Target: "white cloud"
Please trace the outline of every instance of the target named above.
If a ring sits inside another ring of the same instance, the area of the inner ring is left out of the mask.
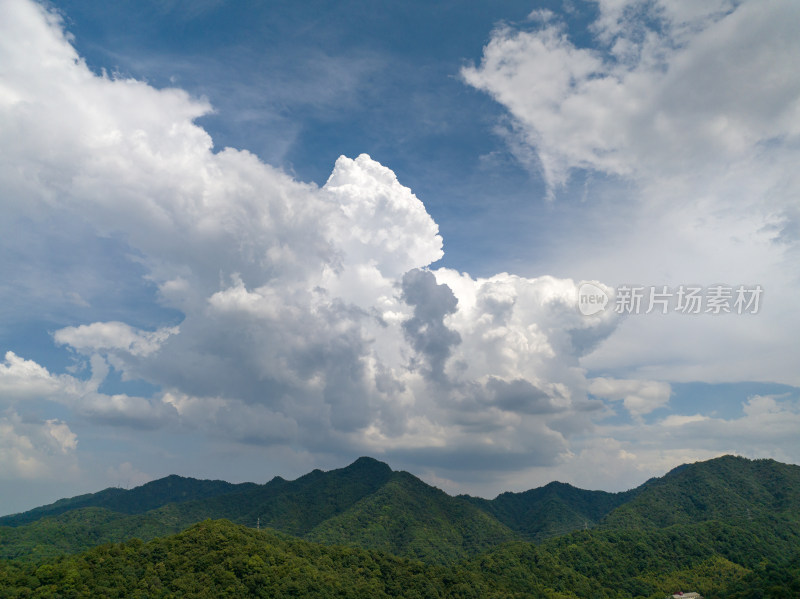
[[[725,454],[735,454],[753,458],[769,457],[783,462],[796,463],[800,460],[800,452],[794,440],[800,423],[800,402],[796,399],[753,396],[744,403],[742,415],[725,418],[697,414],[686,416],[672,414],[650,424],[600,427],[597,432],[599,438],[607,438],[606,445],[612,445],[629,454],[637,468],[628,472],[616,471],[610,476],[618,478],[618,488],[636,483],[636,471],[639,477],[660,475],[678,464],[707,459]],[[585,480],[592,476],[580,458],[568,467]],[[609,469],[613,471],[613,456],[609,456]]]
[[[655,381],[614,379],[600,377],[590,380],[588,389],[591,394],[614,401],[622,401],[625,408],[633,417],[640,417],[666,405],[671,395],[671,386],[667,383]]]
[[[54,478],[62,479],[66,476],[74,475],[78,469],[74,454],[77,445],[77,439],[66,423],[52,418],[43,422],[25,421],[14,411],[10,409],[0,416],[0,478],[7,479],[21,478],[25,479]]]
[[[56,442],[61,453],[65,454],[77,448],[77,437],[69,428],[66,424],[55,419],[50,419],[45,422],[45,427],[47,432]]]
[[[800,133],[798,122],[800,80],[792,64],[800,49],[794,30],[800,14],[794,1],[744,2],[734,10],[723,11],[721,7],[692,11],[676,8],[673,3],[601,2],[601,18],[594,24],[606,49],[576,48],[561,25],[548,25],[533,31],[497,30],[485,49],[481,66],[464,68],[462,73],[467,83],[488,92],[511,111],[528,143],[535,148],[550,186],[563,186],[572,168],[589,168],[615,175],[642,177],[678,174],[736,161],[749,156],[757,144],[786,141]],[[661,21],[651,29],[645,24],[647,17]],[[623,43],[628,50],[623,57],[616,52]]]
[[[26,360],[9,351],[5,354],[5,363],[0,363],[0,393],[11,409],[24,407],[25,402],[44,401],[69,407],[78,414],[96,421],[117,423],[149,428],[160,426],[163,420],[170,417],[170,411],[164,409],[161,403],[145,398],[120,394],[110,395],[98,392],[98,388],[108,373],[107,363],[97,354],[92,357],[93,376],[86,381],[67,374],[56,375],[32,360]],[[62,449],[75,449],[75,441],[65,424],[58,424],[56,420],[47,420],[44,426],[50,435],[61,443]]]
[[[401,185],[391,170],[373,161],[365,154],[353,160],[343,156],[338,159],[331,175],[323,188],[327,197],[336,204],[340,214],[334,234],[341,244],[343,266],[373,265],[384,278],[397,279],[409,270],[435,262],[443,256],[442,239],[438,234],[438,227],[428,214],[422,202],[414,196],[411,190]]]
[[[135,356],[145,357],[158,351],[165,340],[170,336],[178,333],[180,327],[165,327],[152,332],[137,330],[122,322],[99,322],[88,325],[81,325],[77,327],[69,327],[55,331],[54,338],[56,343],[70,346],[81,353],[90,353],[100,350],[106,351],[120,350]]]
[[[709,417],[698,414],[688,415],[672,414],[661,421],[661,426],[670,427],[679,427],[696,422],[701,422],[707,420]]]
[[[50,395],[58,391],[63,385],[53,376],[45,368],[33,361],[23,359],[11,351],[5,353],[5,363],[0,364],[0,391],[6,401],[17,400],[45,395]]]

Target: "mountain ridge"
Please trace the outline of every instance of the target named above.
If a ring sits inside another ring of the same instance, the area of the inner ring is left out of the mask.
[[[145,483],[132,489],[124,489],[117,487],[109,487],[100,491],[57,500],[57,501],[25,511],[0,517],[0,526],[15,526],[29,523],[46,516],[54,516],[75,509],[86,507],[104,507],[117,512],[130,514],[141,513],[173,501],[185,501],[233,492],[253,486],[256,483],[231,483],[220,480],[198,479],[173,474]]]
[[[388,464],[365,456],[342,468],[325,471],[316,469],[291,481],[276,476],[265,484],[203,481],[175,476],[165,477],[123,493],[97,493],[70,498],[11,517],[16,524],[0,528],[0,557],[33,558],[39,556],[81,551],[105,542],[120,542],[136,537],[146,540],[181,531],[204,519],[224,519],[250,527],[267,527],[304,539],[331,544],[345,544],[443,564],[460,560],[514,540],[541,542],[580,529],[662,528],[674,525],[692,525],[736,514],[768,523],[800,519],[800,467],[767,460],[749,460],[731,455],[684,465],[626,492],[586,491],[558,481],[519,493],[505,492],[490,500],[466,495],[452,496],[405,471],[393,471]],[[128,511],[112,510],[115,501]],[[130,505],[138,497],[140,504]]]
[[[69,506],[80,507],[88,506],[106,507],[91,499],[101,496],[123,496],[171,481],[188,481],[198,483],[211,483],[240,488],[261,486],[257,482],[232,483],[219,479],[200,479],[179,475],[174,473],[129,489],[118,487],[108,487],[100,491],[59,499],[54,502],[22,511],[0,516],[0,526],[14,526],[16,521],[24,515],[28,523],[38,514],[47,515],[56,515],[45,509]],[[549,482],[542,486],[518,492],[502,491],[492,499],[466,494],[458,494],[454,497],[462,497],[482,501],[491,502],[505,496],[517,496],[556,487],[575,489],[582,492],[613,495],[629,493],[646,485],[653,481],[671,476],[692,465],[692,463],[684,463],[670,470],[662,476],[649,479],[637,487],[619,492],[583,489],[572,484],[556,480]],[[276,475],[265,484],[291,482],[313,475],[340,470],[374,467],[394,472],[388,464],[368,456],[361,456],[348,465],[337,469],[326,471],[317,468],[292,480]],[[724,459],[730,457],[745,460],[749,459],[730,455],[723,455],[713,459],[694,463],[700,463]],[[87,500],[85,504],[78,505],[79,500]],[[168,500],[163,503],[173,502]]]

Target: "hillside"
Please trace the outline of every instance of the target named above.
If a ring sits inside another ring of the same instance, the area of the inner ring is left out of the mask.
[[[720,530],[726,540],[722,552],[741,547],[751,548],[748,559],[759,563],[749,568],[730,560],[714,549],[713,535],[683,535],[684,525],[669,531],[624,531],[615,537],[586,530],[540,545],[519,542],[507,543],[466,563],[437,566],[360,548],[315,544],[272,531],[254,530],[222,520],[198,523],[182,533],[145,543],[135,540],[122,544],[100,546],[82,554],[40,564],[0,562],[0,596],[11,598],[173,597],[366,598],[450,598],[629,599],[635,597],[659,599],[679,588],[692,588],[717,599],[774,598],[795,597],[800,593],[800,554],[772,557],[780,548],[759,556],[770,539],[731,529]]]
[[[278,477],[263,485],[257,485],[235,494],[166,505],[150,512],[150,515],[165,523],[185,526],[209,518],[224,518],[253,528],[258,524],[276,529],[297,536],[302,536],[324,521],[343,512],[364,497],[377,491],[392,478],[393,472],[389,466],[371,458],[362,457],[347,467],[326,472],[315,470],[293,481],[288,481]]]
[[[258,523],[296,535],[301,536],[326,519],[345,510],[364,496],[376,491],[393,473],[388,466],[370,458],[361,458],[346,468],[325,472],[316,470],[291,482],[278,477],[263,485],[246,483],[227,493],[166,503],[139,514],[131,514],[97,506],[79,507],[8,529],[0,528],[0,558],[24,558],[79,552],[102,543],[123,541],[134,537],[146,540],[177,532],[207,518],[224,518],[253,527]],[[150,497],[147,487],[163,488],[171,476],[130,491],[124,496],[113,494],[112,498],[125,497],[129,500],[139,496]],[[88,495],[56,502],[55,506],[90,504],[96,496]],[[11,517],[19,520],[32,519],[50,510],[50,505]],[[98,503],[103,506],[108,495],[100,492]]]
[[[28,524],[15,527],[0,527],[0,558],[34,560],[56,557],[65,554],[81,552],[104,543],[125,541],[134,538],[147,540],[178,532],[186,527],[175,524],[171,525],[146,514],[120,514],[104,508],[88,507],[73,510],[54,516],[49,516]]]
[[[438,563],[450,563],[515,538],[513,532],[490,515],[460,498],[454,498],[405,472],[397,472],[379,491],[363,499],[341,514],[327,520],[314,528],[306,538],[321,542],[354,545]]]
[[[490,500],[467,496],[460,496],[491,515],[527,540],[536,541],[596,525],[611,511],[631,499],[638,493],[638,489],[621,493],[610,493],[602,491],[587,491],[565,483],[553,482],[543,487],[519,493],[505,492]]]
[[[728,525],[717,522],[706,522],[701,524],[677,525],[663,529],[633,530],[596,530],[581,531],[551,539],[542,544],[518,543],[507,544],[490,551],[467,564],[468,569],[481,572],[492,588],[501,587],[524,596],[532,579],[546,588],[576,597],[643,597],[659,599],[680,589],[698,591],[708,599],[741,599],[762,598],[783,599],[800,596],[800,527],[793,525],[788,530],[781,527],[767,528],[760,524]]]
[[[0,563],[0,596],[12,598],[28,596],[31,591],[38,597],[199,597],[216,598],[269,597],[352,598],[419,597],[502,597],[500,593],[493,592],[476,576],[462,570],[446,569],[360,549],[317,545],[269,531],[248,529],[223,520],[202,522],[175,536],[158,539],[146,544],[136,540],[120,545],[104,545],[83,554],[45,565]]]
[[[382,550],[440,563],[473,555],[484,549],[515,537],[511,531],[492,517],[463,500],[452,497],[407,473],[392,471],[388,465],[370,458],[360,458],[348,467],[327,472],[316,470],[293,481],[276,478],[263,485],[248,485],[241,490],[204,498],[166,504],[141,514],[116,513],[105,508],[83,508],[48,517],[11,529],[0,528],[0,558],[30,558],[78,552],[105,542],[119,542],[135,537],[146,540],[180,531],[199,521],[224,518],[249,527],[268,527],[296,536],[332,543],[343,543]]]
[[[685,465],[660,478],[651,480],[643,485],[632,499],[611,512],[602,523],[604,527],[619,528],[642,527],[662,527],[715,520],[731,523],[773,518],[800,521],[800,466],[784,464],[771,460],[753,460],[732,456],[724,456],[708,461]]]
[[[172,475],[129,490],[118,488],[109,488],[99,492],[65,499],[21,513],[0,517],[0,526],[18,526],[32,522],[47,516],[56,516],[72,510],[91,507],[102,508],[125,514],[140,514],[169,503],[214,497],[244,490],[258,486],[252,483],[233,484],[218,480],[200,480]]]
[[[727,456],[708,461],[686,465],[624,493],[589,492],[559,482],[521,493],[503,493],[493,500],[448,495],[406,472],[394,472],[388,465],[370,458],[360,458],[347,467],[326,472],[316,470],[291,482],[278,477],[263,485],[249,483],[242,485],[169,477],[120,494],[99,493],[66,500],[12,517],[29,523],[0,528],[0,557],[35,561],[68,553],[78,553],[107,542],[120,542],[135,538],[149,540],[179,532],[202,520],[223,518],[252,529],[258,526],[329,545],[348,545],[422,560],[430,564],[453,564],[516,541],[544,542],[558,556],[566,550],[559,544],[577,536],[564,534],[575,529],[589,529],[591,535],[579,543],[580,561],[614,567],[603,557],[624,549],[623,561],[646,556],[654,546],[660,551],[636,566],[661,567],[658,556],[671,556],[671,561],[691,570],[707,559],[726,559],[738,568],[753,569],[759,565],[748,558],[752,547],[770,560],[780,561],[776,548],[788,556],[800,543],[800,467],[767,460],[751,460]],[[602,578],[600,571],[570,569],[593,580]],[[100,505],[63,510],[64,506],[84,506],[93,502]],[[562,566],[573,563],[566,553]],[[695,556],[689,561],[679,559],[683,554]],[[705,549],[695,555],[693,547]]]

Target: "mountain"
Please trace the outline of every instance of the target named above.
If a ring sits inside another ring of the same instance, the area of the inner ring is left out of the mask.
[[[461,498],[453,497],[405,472],[396,472],[386,484],[376,492],[364,498],[342,513],[325,521],[311,531],[305,538],[330,544],[337,543],[382,550],[392,554],[413,557],[435,563],[449,563],[478,553],[483,550],[514,539],[517,535],[490,515]]]
[[[363,599],[442,597],[498,598],[508,596],[489,588],[477,575],[462,569],[438,567],[388,555],[350,547],[329,547],[304,541],[271,531],[254,530],[221,520],[202,522],[177,535],[158,539],[145,544],[137,540],[118,545],[107,545],[45,565],[0,563],[0,597],[175,597],[232,598],[257,597],[281,599],[289,597]]]
[[[18,526],[32,522],[47,516],[55,516],[76,509],[92,507],[104,508],[116,512],[128,514],[139,514],[169,503],[214,497],[248,489],[257,486],[253,483],[233,484],[218,480],[200,480],[172,475],[129,490],[118,488],[108,488],[97,493],[87,494],[65,499],[21,513],[0,517],[0,526]]]
[[[676,541],[675,532],[629,530],[612,539],[595,531],[582,531],[539,545],[521,542],[509,543],[461,564],[433,565],[372,550],[316,544],[279,533],[248,528],[224,520],[204,521],[181,533],[144,543],[135,539],[122,544],[102,545],[82,554],[43,563],[0,562],[0,597],[177,597],[364,598],[411,598],[489,599],[510,598],[563,599],[646,597],[660,599],[678,589],[693,589],[716,599],[743,599],[753,597],[783,599],[800,594],[800,553],[775,561],[759,553],[767,539],[755,545],[750,557],[759,563],[749,569],[716,553],[708,536],[698,544],[689,538],[672,546],[677,555],[663,552],[667,541]],[[754,541],[742,538],[736,545]]]
[[[491,515],[527,540],[539,541],[576,530],[598,526],[610,528],[643,527],[665,527],[676,524],[687,524],[713,520],[731,521],[771,516],[800,519],[800,466],[784,464],[769,459],[753,460],[729,455],[702,462],[680,465],[662,477],[651,479],[635,489],[619,493],[583,490],[564,483],[554,482],[543,487],[519,493],[504,493],[491,500],[466,496],[462,497]]]
[[[663,527],[714,520],[733,523],[768,518],[779,518],[800,521],[800,466],[783,464],[770,459],[754,460],[729,455],[707,461],[682,466],[657,479],[652,479],[643,485],[632,499],[608,514],[602,526],[616,528],[643,527]]]
[[[26,558],[81,551],[104,542],[119,542],[136,536],[145,540],[176,532],[205,519],[225,519],[251,527],[267,527],[297,536],[332,543],[343,543],[417,557],[439,563],[476,554],[483,549],[513,538],[515,534],[491,516],[462,499],[452,497],[405,472],[394,472],[388,465],[364,456],[345,468],[325,472],[316,470],[293,481],[276,478],[263,485],[250,484],[240,489],[208,497],[168,503],[139,514],[118,513],[101,506],[84,507],[40,519],[12,530],[0,528],[0,557]],[[33,510],[16,517],[31,518],[42,512]]]
[[[122,514],[98,507],[84,507],[53,516],[45,517],[31,523],[14,527],[0,527],[0,558],[34,560],[57,557],[64,554],[81,552],[104,543],[118,542],[134,538],[149,539],[179,532],[186,527],[162,522],[146,514]]]
[[[713,460],[686,465],[623,494],[581,490],[565,483],[554,483],[522,493],[504,493],[492,500],[464,496],[452,497],[406,472],[396,472],[382,462],[363,456],[347,467],[326,472],[317,469],[291,482],[278,477],[263,485],[230,483],[168,477],[129,491],[115,489],[64,500],[2,520],[16,524],[13,528],[0,527],[0,557],[35,559],[50,555],[79,552],[105,542],[117,542],[136,537],[146,540],[178,532],[202,520],[223,518],[250,527],[267,527],[298,537],[330,544],[347,544],[442,564],[464,559],[514,539],[538,541],[582,528],[605,530],[656,528],[716,521],[731,524],[750,522],[771,528],[800,518],[800,467],[767,460],[750,460],[727,456]]]
[[[492,500],[450,496],[409,474],[367,457],[328,473],[316,470],[291,482],[277,477],[266,484],[229,487],[170,477],[131,491],[127,498],[142,497],[140,507],[124,501],[115,505],[131,512],[178,497],[186,500],[169,502],[139,514],[109,510],[108,494],[94,494],[52,504],[83,506],[13,527],[0,527],[0,554],[17,560],[0,560],[0,597],[103,596],[435,597],[658,598],[683,588],[721,599],[800,597],[800,466],[726,456],[712,460],[685,465],[623,494],[586,491],[558,482],[522,493],[505,493]],[[560,526],[574,526],[581,518],[594,524],[570,533],[542,539]],[[19,516],[30,519],[55,508],[47,506]],[[192,485],[195,494],[178,492],[181,485]],[[87,507],[87,496],[105,505]],[[205,520],[225,513],[229,520]],[[539,543],[521,540],[539,534]],[[102,544],[110,540],[126,540],[124,544]],[[274,530],[253,530],[254,523]],[[145,544],[133,538],[154,539]]]
[[[519,493],[506,492],[499,495],[492,500],[467,496],[460,496],[491,515],[527,540],[538,541],[580,529],[594,526],[612,510],[633,498],[639,491],[635,490],[619,493],[610,493],[602,491],[587,491],[565,483],[553,482],[543,487]]]
[[[676,525],[667,528],[612,530],[603,529],[583,530],[550,539],[540,544],[517,542],[494,548],[464,565],[470,570],[480,572],[491,588],[506,588],[511,596],[526,596],[531,581],[537,581],[542,587],[561,593],[566,597],[604,597],[660,599],[681,589],[698,591],[707,598],[724,599],[766,598],[781,599],[800,596],[800,529],[796,526],[787,531],[748,523],[738,526],[711,521],[697,524]]]
[[[462,499],[450,496],[406,472],[395,472],[387,464],[363,456],[347,467],[326,472],[316,470],[294,481],[276,479],[262,486],[232,495],[168,505],[149,513],[166,524],[180,523],[188,525],[206,518],[223,518],[252,527],[257,524],[307,539],[383,550],[398,555],[412,556],[440,563],[477,554],[480,550],[514,538],[512,531],[484,512]]]
[[[693,589],[708,597],[744,599],[754,597],[788,598],[800,596],[800,466],[784,464],[771,460],[753,460],[725,455],[712,460],[683,465],[628,492],[609,496],[595,495],[557,483],[520,494],[504,494],[486,506],[515,529],[531,526],[527,516],[543,505],[555,506],[555,512],[600,517],[595,527],[549,538],[540,544],[510,543],[490,550],[472,562],[471,570],[481,571],[492,588],[502,584],[512,593],[525,594],[527,581],[535,579],[549,589],[582,597],[640,597],[659,598],[678,589]],[[617,506],[601,515],[616,502]]]
[[[341,513],[364,497],[376,492],[392,478],[394,473],[389,466],[372,458],[362,457],[347,467],[326,472],[315,470],[293,481],[288,481],[278,477],[263,485],[258,485],[228,496],[219,496],[166,505],[149,513],[164,522],[187,525],[209,518],[225,518],[237,523],[252,527],[259,525],[272,528],[297,536],[303,536],[325,520]]]

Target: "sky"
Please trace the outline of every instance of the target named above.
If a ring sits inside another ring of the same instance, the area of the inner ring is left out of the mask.
[[[794,1],[597,0],[437,2],[186,0],[60,1],[0,0],[0,514],[111,486],[130,487],[170,474],[256,483],[345,465],[366,454],[451,492],[493,497],[559,480],[590,489],[624,490],[683,463],[731,454],[800,464],[800,310],[800,173],[800,4]]]

